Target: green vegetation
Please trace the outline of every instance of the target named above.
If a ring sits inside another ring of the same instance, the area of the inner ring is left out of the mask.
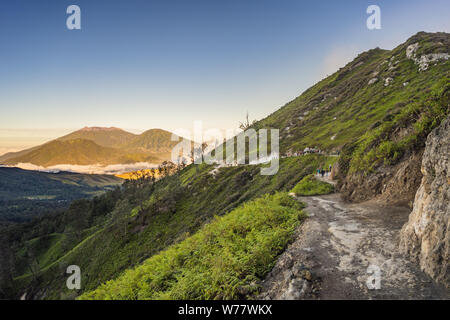
[[[235,299],[248,297],[257,292],[257,281],[270,271],[277,257],[284,249],[290,240],[292,234],[303,215],[300,210],[302,206],[285,193],[263,197],[245,204],[222,217],[217,217],[192,236],[145,261],[141,266],[126,272],[116,280],[110,281],[91,292],[82,295],[80,299]]]
[[[45,267],[54,261],[62,255],[63,248],[63,244],[66,239],[66,235],[62,234],[57,234],[55,233],[53,234],[46,235],[40,238],[36,238],[26,241],[25,245],[16,253],[16,258],[18,261],[22,261],[26,260],[31,257],[27,256],[32,254],[33,262],[37,263],[36,269],[41,269]],[[32,264],[29,265],[25,264],[17,264],[18,272],[21,273],[30,272],[29,268],[35,266]]]
[[[423,147],[427,136],[447,115],[449,111],[450,91],[450,76],[433,84],[429,89],[430,95],[425,103],[412,103],[399,109],[398,113],[393,114],[374,130],[368,132],[361,137],[358,142],[357,147],[352,154],[349,173],[362,171],[367,174],[374,171],[376,167],[382,164],[387,165],[395,164],[407,151],[417,149]],[[404,134],[400,136],[396,137],[399,128],[403,128]]]
[[[316,179],[313,174],[305,177],[290,191],[294,193],[298,196],[305,196],[320,195],[332,193],[335,190],[333,185]]]

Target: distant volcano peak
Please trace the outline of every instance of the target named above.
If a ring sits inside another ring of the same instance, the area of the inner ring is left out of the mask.
[[[122,130],[122,129],[115,127],[89,127],[85,126],[87,127],[82,128],[81,131],[115,131]]]

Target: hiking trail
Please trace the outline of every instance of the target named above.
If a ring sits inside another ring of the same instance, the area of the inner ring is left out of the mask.
[[[262,283],[260,299],[449,299],[449,292],[442,286],[438,285],[429,277],[420,270],[418,265],[401,255],[398,248],[400,229],[407,220],[411,209],[402,207],[384,206],[374,201],[356,204],[346,203],[342,201],[339,193],[321,196],[300,197],[296,198],[306,204],[306,210],[309,216],[297,229],[293,241],[286,250],[278,259],[274,267]],[[319,177],[319,180],[330,182],[329,177]],[[374,288],[378,282],[380,286],[379,289]],[[366,284],[370,276],[372,282]],[[379,281],[374,280],[375,276]]]

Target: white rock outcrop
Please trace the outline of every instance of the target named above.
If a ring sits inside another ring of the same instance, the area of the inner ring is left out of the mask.
[[[425,150],[422,160],[422,169],[423,176],[421,184],[416,194],[413,209],[408,222],[403,226],[400,236],[400,248],[402,252],[410,256],[420,264],[421,269],[437,281],[442,283],[450,288],[450,231],[449,227],[450,221],[450,116],[428,136]]]
[[[422,55],[419,57],[417,57],[416,52],[419,47],[419,43],[414,43],[416,44],[409,45],[406,50],[406,57],[409,59],[413,60],[415,64],[419,65],[419,71],[423,71],[427,70],[430,64],[434,62],[437,62],[441,60],[448,60],[450,57],[449,53],[433,53]]]

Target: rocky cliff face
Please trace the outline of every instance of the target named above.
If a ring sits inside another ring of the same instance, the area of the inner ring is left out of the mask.
[[[393,166],[382,166],[375,172],[367,176],[362,173],[350,175],[340,182],[338,187],[344,199],[351,202],[360,202],[372,199],[376,199],[391,205],[407,206],[412,208],[416,192],[420,185],[422,177],[421,168],[421,162],[423,150],[418,150],[416,152],[406,155],[403,160]]]
[[[408,222],[402,228],[400,239],[400,249],[419,263],[422,269],[438,282],[450,287],[449,253],[450,249],[450,234],[449,230],[450,216],[450,116],[428,136],[422,162],[423,179],[415,197],[414,206]]]

